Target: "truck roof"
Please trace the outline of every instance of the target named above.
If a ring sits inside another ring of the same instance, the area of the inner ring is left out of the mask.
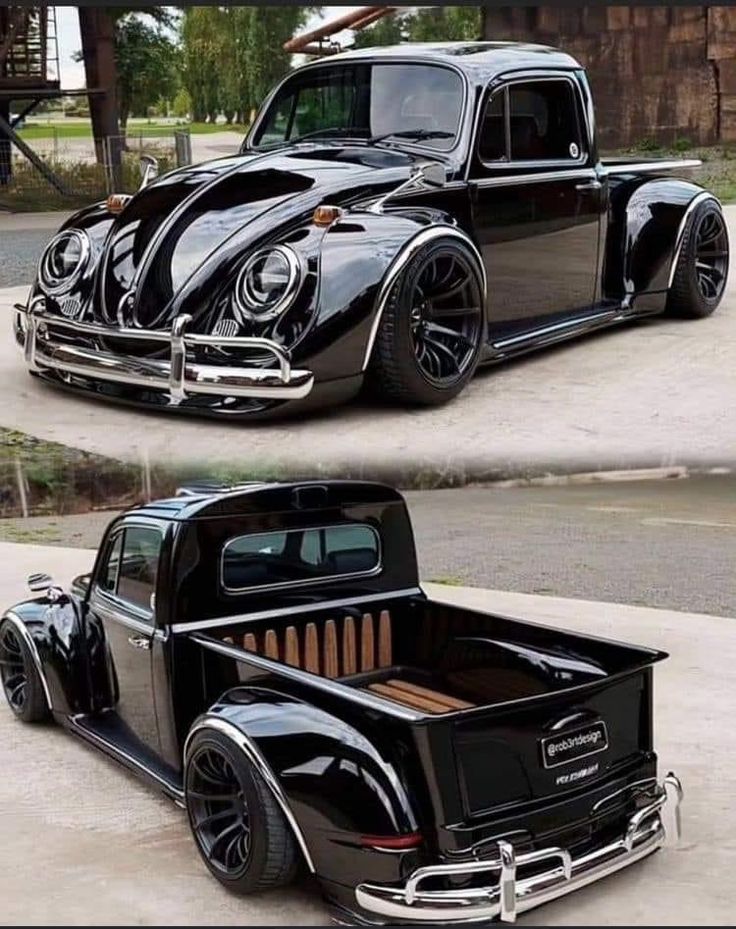
[[[403,496],[392,487],[381,483],[355,480],[326,480],[320,481],[264,482],[242,483],[234,486],[197,484],[187,488],[175,497],[153,501],[128,510],[126,515],[143,515],[178,521],[305,509],[314,509],[386,502],[403,502]]]
[[[346,60],[385,58],[420,58],[454,65],[464,71],[473,81],[486,82],[490,76],[511,70],[538,68],[578,69],[582,67],[571,55],[553,47],[529,43],[513,42],[455,42],[412,43],[357,49],[331,56],[326,62]],[[321,59],[319,63],[325,65],[325,60]]]

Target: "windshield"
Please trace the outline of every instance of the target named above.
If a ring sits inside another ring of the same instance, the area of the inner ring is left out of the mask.
[[[438,65],[394,63],[362,63],[351,65],[329,65],[297,72],[285,82],[268,107],[252,141],[253,147],[263,147],[309,137],[314,139],[347,137],[369,139],[380,136],[389,139],[395,133],[410,141],[413,132],[422,145],[447,151],[454,146],[461,116],[463,92],[462,78],[454,71]]]

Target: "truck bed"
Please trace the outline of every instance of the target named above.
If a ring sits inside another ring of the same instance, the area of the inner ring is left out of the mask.
[[[198,639],[228,646],[228,651],[241,653],[244,660],[252,656],[365,691],[390,705],[407,707],[425,716],[440,716],[510,703],[597,683],[661,659],[662,653],[613,643],[417,598],[328,614],[316,607],[313,613],[225,625]]]

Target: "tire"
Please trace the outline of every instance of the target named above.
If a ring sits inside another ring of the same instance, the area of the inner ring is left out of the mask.
[[[271,791],[253,765],[231,740],[218,731],[204,729],[194,734],[188,755],[185,773],[185,802],[195,844],[208,869],[220,883],[234,893],[243,895],[284,886],[293,880],[299,864],[299,855],[293,834]],[[223,797],[235,793],[239,794],[239,800],[211,799],[212,795]],[[236,827],[241,814],[240,832]],[[227,812],[230,806],[236,812]],[[200,799],[207,794],[209,800]]]
[[[706,200],[695,208],[687,223],[671,287],[668,294],[666,309],[668,315],[681,318],[698,319],[711,315],[720,303],[725,289],[728,274],[729,250],[727,229],[721,208],[715,200]]]
[[[456,397],[472,377],[478,364],[485,333],[482,285],[478,277],[476,257],[467,246],[449,237],[431,242],[416,254],[395,284],[386,302],[379,325],[368,373],[368,384],[373,393],[387,400],[407,405],[440,405]],[[466,274],[466,283],[458,293],[453,293],[453,266],[459,280]],[[467,318],[456,314],[446,315],[442,310],[467,310]],[[449,359],[455,354],[454,370]]]
[[[0,675],[6,699],[16,718],[26,723],[32,723],[44,721],[49,718],[50,713],[42,682],[33,657],[27,644],[12,622],[5,620],[0,623]]]

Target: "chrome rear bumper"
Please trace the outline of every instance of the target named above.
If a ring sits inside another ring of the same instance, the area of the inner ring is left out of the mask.
[[[24,324],[19,327],[24,333],[24,354],[29,370],[39,372],[50,371],[163,392],[171,405],[176,406],[192,395],[202,394],[220,397],[275,399],[300,399],[309,395],[314,383],[312,371],[292,369],[289,351],[275,342],[264,338],[186,334],[186,327],[192,318],[185,314],[177,317],[169,331],[111,327],[69,319],[46,312],[43,299],[37,299],[28,307],[16,305],[15,310]],[[101,338],[114,338],[145,342],[160,342],[169,346],[168,359],[158,359],[114,353],[54,340],[50,326],[77,334]],[[250,367],[211,365],[192,362],[188,354],[194,347],[232,348],[271,353],[274,357],[275,367]]]
[[[403,887],[392,887],[363,883],[356,888],[356,901],[362,909],[390,921],[396,919],[420,923],[474,923],[498,918],[512,923],[518,914],[573,891],[619,870],[650,854],[662,845],[676,842],[680,833],[679,810],[682,793],[680,781],[670,773],[657,789],[654,799],[631,816],[623,835],[612,843],[574,859],[564,848],[552,847],[516,856],[512,844],[502,841],[497,842],[498,857],[486,860],[422,867],[413,872]],[[498,875],[497,883],[465,889],[439,890],[421,890],[421,884],[432,878],[473,876],[486,871]],[[526,878],[518,875],[518,869],[547,860],[556,862],[556,866]]]

